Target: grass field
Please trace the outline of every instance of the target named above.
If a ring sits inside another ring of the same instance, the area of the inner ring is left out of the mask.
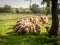
[[[2,14],[2,13],[0,13],[0,45],[55,45],[56,44],[60,45],[60,35],[57,37],[56,38],[48,38],[48,36],[46,35],[47,32],[46,32],[46,29],[44,28],[45,26],[50,26],[50,25],[45,25],[40,27],[42,27],[42,30],[41,33],[38,35],[36,34],[29,33],[29,34],[20,34],[21,35],[14,33],[13,29],[12,29],[13,27],[16,24],[16,20],[18,16],[19,18],[23,18],[27,16],[31,17],[30,16],[38,16],[33,14],[9,14],[9,13],[6,14],[6,13],[4,13]],[[42,23],[38,23],[42,25]],[[51,23],[51,22],[50,23]],[[60,27],[59,28],[60,28]],[[59,30],[60,30],[60,29]]]

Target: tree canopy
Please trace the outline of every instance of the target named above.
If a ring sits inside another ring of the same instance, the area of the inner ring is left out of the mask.
[[[32,12],[33,13],[40,13],[39,5],[35,4],[32,4],[32,5],[30,9]]]

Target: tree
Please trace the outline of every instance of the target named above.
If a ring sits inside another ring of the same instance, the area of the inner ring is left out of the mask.
[[[52,2],[52,6],[51,10],[52,14],[52,24],[50,29],[48,33],[50,37],[53,36],[57,36],[58,34],[58,30],[59,22],[57,9],[58,0],[51,0]],[[47,1],[48,1],[48,0],[44,0]],[[49,2],[50,2],[51,1],[49,1]],[[47,3],[48,5],[48,2]]]
[[[58,14],[60,14],[60,3],[58,3]]]
[[[52,25],[50,29],[49,34],[53,36],[53,35],[56,36],[58,35],[58,31],[59,23],[58,15],[57,8],[58,0],[52,0],[52,11],[51,9],[52,13]]]
[[[32,13],[39,13],[40,11],[39,7],[38,9],[39,5],[35,4],[32,4],[31,9],[30,9]]]
[[[58,8],[58,14],[60,14],[60,8]]]
[[[16,9],[16,13],[19,13],[19,11],[17,7]]]
[[[46,13],[47,16],[50,12],[50,0],[43,0],[41,4],[43,4],[43,6],[46,2],[47,5],[46,10],[47,10]]]
[[[0,13],[3,13],[4,12],[4,8],[2,7],[0,7]]]
[[[11,6],[7,5],[4,5],[4,12],[11,12]]]

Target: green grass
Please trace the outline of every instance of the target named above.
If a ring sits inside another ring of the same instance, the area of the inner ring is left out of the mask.
[[[0,45],[55,45],[57,43],[59,45],[60,45],[60,34],[59,36],[55,38],[56,37],[52,38],[48,38],[47,34],[45,33],[47,33],[45,28],[44,27],[48,25],[41,26],[42,28],[42,30],[40,34],[39,35],[34,33],[22,34],[18,34],[14,33],[13,28],[12,30],[13,26],[17,23],[16,22],[17,17],[22,18],[26,17],[27,16],[37,16],[33,14],[11,14],[7,13],[9,14],[3,13],[4,14],[0,13]],[[42,25],[44,24],[40,23],[38,24]],[[49,24],[48,26],[50,26]],[[59,28],[59,30],[60,30],[60,29]]]

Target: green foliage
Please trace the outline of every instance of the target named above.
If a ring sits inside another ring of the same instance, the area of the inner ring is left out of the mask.
[[[45,2],[47,6],[46,9],[47,10],[46,13],[47,16],[50,12],[50,1],[52,0],[43,0],[41,4],[43,4],[44,6]]]
[[[58,14],[60,14],[60,9],[58,9]]]
[[[30,9],[28,8],[22,8],[24,7],[16,8],[12,8],[11,6],[7,5],[3,6],[5,7],[0,7],[0,14],[1,12],[4,13],[35,13],[46,14],[44,13],[49,12],[48,10],[47,12],[45,8],[43,12],[43,8],[39,8],[39,5],[35,4],[32,4],[31,8]]]
[[[1,13],[4,12],[4,8],[1,7],[0,10]]]
[[[50,7],[46,7],[46,15],[51,14],[51,10]]]
[[[11,6],[7,5],[5,5],[4,8],[4,12],[8,12],[6,13],[11,12]]]
[[[58,14],[60,14],[60,3],[58,3]]]
[[[38,7],[40,6],[36,4],[32,4],[31,9],[29,9],[33,12],[31,13],[40,13],[40,9]]]
[[[0,7],[0,13],[31,13],[30,9],[26,8],[21,8],[23,7],[17,8],[12,8],[11,6],[7,5],[3,6],[5,7]]]
[[[20,10],[16,9],[16,13],[19,13],[19,11]]]

